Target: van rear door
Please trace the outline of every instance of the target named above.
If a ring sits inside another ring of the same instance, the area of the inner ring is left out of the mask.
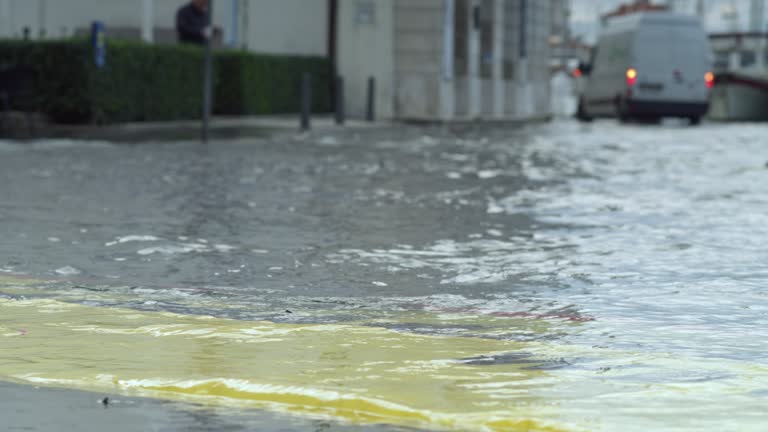
[[[705,75],[710,69],[711,58],[708,39],[700,25],[690,22],[667,22],[646,22],[640,26],[635,48],[638,75],[636,84],[633,89],[633,99],[646,101],[673,102],[705,102],[708,98],[708,90],[705,80]]]

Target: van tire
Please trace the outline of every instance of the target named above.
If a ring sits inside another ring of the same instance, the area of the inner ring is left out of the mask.
[[[690,117],[689,120],[691,126],[699,126],[701,122],[701,117],[697,116],[692,116],[694,117]]]
[[[620,123],[630,123],[633,119],[629,113],[625,103],[620,95],[616,95],[614,102],[616,112],[616,116]]]
[[[620,109],[617,115],[618,119],[620,123],[630,123],[633,119],[633,118],[624,112],[623,113]]]
[[[587,114],[583,98],[579,100],[576,116],[577,119],[582,122],[591,122],[593,121],[593,117]]]

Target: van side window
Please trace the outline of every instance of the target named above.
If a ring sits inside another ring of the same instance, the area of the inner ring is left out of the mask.
[[[609,51],[606,45],[610,45],[610,40],[604,39],[599,41],[593,49],[592,54],[592,58],[590,62],[592,66],[592,75],[599,75],[601,71],[605,66],[603,65],[604,61],[605,53]]]

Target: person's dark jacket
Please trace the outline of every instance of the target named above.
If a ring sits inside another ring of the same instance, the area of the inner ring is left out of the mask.
[[[187,5],[180,8],[177,13],[176,18],[176,28],[178,35],[179,42],[184,43],[188,43],[204,45],[206,41],[203,31],[209,24],[207,13],[198,8],[189,2]]]

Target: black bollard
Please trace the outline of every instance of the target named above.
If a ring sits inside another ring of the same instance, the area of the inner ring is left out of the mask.
[[[376,82],[374,77],[369,77],[368,83],[367,100],[366,120],[370,122],[375,122],[375,94]]]
[[[301,131],[307,131],[311,129],[311,121],[312,97],[312,75],[306,72],[303,76],[301,90]]]
[[[336,78],[335,91],[335,101],[336,105],[335,114],[335,120],[337,125],[343,125],[345,122],[345,114],[344,85],[344,81],[343,77],[339,76]]]
[[[210,123],[212,111],[213,97],[213,62],[212,55],[213,36],[212,34],[206,39],[205,46],[205,53],[203,69],[203,110],[202,117],[201,140],[202,144],[208,144]],[[213,1],[211,0],[206,11],[206,18],[208,22],[212,22],[211,19],[213,12]]]

